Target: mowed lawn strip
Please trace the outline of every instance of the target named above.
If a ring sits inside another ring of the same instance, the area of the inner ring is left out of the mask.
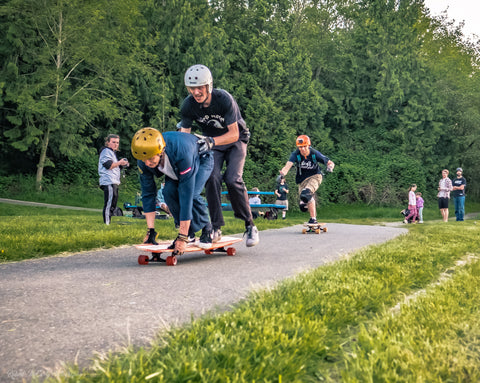
[[[95,249],[116,247],[117,246],[138,244],[142,242],[147,230],[145,219],[138,219],[125,216],[121,217],[112,217],[112,222],[109,226],[103,223],[101,213],[54,208],[25,206],[0,203],[0,263],[52,256],[65,252],[72,253]],[[258,219],[256,223],[260,230],[273,229],[295,224],[301,224],[304,220],[304,215],[298,213],[289,215],[289,220],[274,220]],[[156,219],[156,228],[159,240],[173,240],[178,234],[172,218],[166,220]],[[244,231],[244,222],[234,218],[232,212],[225,212],[226,227],[223,231],[224,235],[240,233]]]
[[[221,315],[194,320],[189,325],[162,332],[149,348],[137,348],[133,345],[121,353],[113,353],[96,359],[91,369],[80,371],[72,365],[60,376],[50,381],[73,382],[139,382],[144,381],[167,382],[237,382],[382,381],[416,382],[421,381],[468,381],[468,377],[477,377],[480,371],[478,343],[478,264],[474,256],[468,266],[455,266],[457,261],[478,252],[480,232],[474,221],[460,223],[438,223],[410,226],[410,233],[384,244],[367,248],[348,259],[325,266],[280,283],[273,289],[252,293],[249,298]],[[429,295],[412,300],[398,312],[393,309],[400,301],[426,288]],[[469,350],[457,369],[452,354],[457,351]],[[438,283],[444,272],[455,268],[455,277],[450,281]],[[437,346],[452,353],[433,350]]]

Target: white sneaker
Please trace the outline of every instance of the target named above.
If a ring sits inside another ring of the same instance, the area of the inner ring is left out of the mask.
[[[258,244],[259,242],[259,233],[257,227],[252,225],[247,227],[245,232],[244,235],[246,234],[247,235],[246,246],[248,247],[252,247]]]
[[[222,236],[222,231],[219,229],[215,229],[217,230],[213,230],[213,235],[212,242],[215,243],[219,242],[221,240]]]

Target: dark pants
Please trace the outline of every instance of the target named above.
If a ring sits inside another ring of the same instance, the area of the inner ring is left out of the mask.
[[[104,223],[108,225],[110,224],[110,218],[113,214],[114,211],[117,206],[118,196],[118,185],[112,184],[110,185],[101,185],[100,187],[104,192],[104,198],[103,217]]]
[[[247,152],[247,144],[240,141],[231,144],[218,146],[214,147],[214,167],[211,175],[206,184],[206,195],[212,224],[215,229],[219,228],[225,225],[222,211],[221,202],[222,180],[225,182],[228,192],[229,197],[235,217],[244,220],[246,226],[253,225],[253,220],[248,200],[248,194],[243,179],[243,169]],[[226,168],[222,177],[222,169],[225,162]]]

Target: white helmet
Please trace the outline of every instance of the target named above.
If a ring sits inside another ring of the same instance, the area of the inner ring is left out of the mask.
[[[187,69],[185,73],[184,81],[186,87],[196,87],[204,85],[208,85],[208,89],[209,93],[212,93],[213,87],[213,79],[210,70],[205,66],[200,64],[196,64]]]

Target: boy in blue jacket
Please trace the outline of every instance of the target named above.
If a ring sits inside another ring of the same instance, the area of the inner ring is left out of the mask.
[[[197,231],[202,230],[198,247],[207,248],[212,245],[212,228],[205,201],[201,194],[206,181],[209,177],[213,168],[213,156],[211,151],[203,151],[197,137],[187,133],[172,131],[161,134],[158,130],[151,128],[142,128],[133,136],[131,148],[133,156],[138,160],[138,166],[140,173],[143,207],[148,229],[144,243],[156,244],[155,219],[155,213],[157,189],[155,178],[165,174],[165,186],[163,190],[165,201],[176,222],[179,222],[179,233],[172,246],[177,253],[183,253],[190,238],[194,237]]]

